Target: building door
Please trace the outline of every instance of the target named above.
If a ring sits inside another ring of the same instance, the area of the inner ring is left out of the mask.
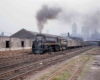
[[[10,41],[6,41],[6,48],[10,48]]]
[[[24,41],[21,41],[21,47],[24,47]]]

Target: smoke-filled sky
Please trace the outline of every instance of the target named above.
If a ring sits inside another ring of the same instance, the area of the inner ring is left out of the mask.
[[[58,9],[59,9],[57,14],[55,15],[53,12],[54,16],[51,20],[51,17],[48,17],[48,18],[44,24],[44,27],[42,32],[44,33],[49,32],[47,33],[53,34],[60,35],[58,34],[70,32],[71,34],[71,28],[73,23],[75,22],[77,24],[78,28],[78,33],[82,32],[80,28],[83,26],[88,26],[92,29],[91,30],[97,27],[99,32],[100,22],[100,0],[0,0],[0,32],[5,32],[12,33],[12,34],[21,29],[24,28],[28,30],[38,32],[38,27],[37,22],[38,24],[37,14],[40,14],[37,12],[41,11],[41,10],[45,4],[48,8],[55,10],[54,11]],[[52,14],[51,12],[50,15]],[[60,13],[59,11],[60,9]]]

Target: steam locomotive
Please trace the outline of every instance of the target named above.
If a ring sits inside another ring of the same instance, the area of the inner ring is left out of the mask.
[[[64,49],[79,47],[83,46],[83,40],[82,39],[78,39],[66,37],[65,39],[65,37],[50,35],[42,34],[38,34],[35,36],[35,40],[33,41],[32,48],[32,52],[35,54],[43,53],[48,52],[56,52],[62,50],[66,50]]]

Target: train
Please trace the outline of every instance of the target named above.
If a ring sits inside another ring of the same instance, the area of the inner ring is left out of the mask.
[[[52,35],[42,34],[38,34],[35,36],[35,40],[33,41],[32,48],[32,52],[35,54],[39,54],[47,52],[55,52],[68,49],[73,48],[81,47],[84,46],[83,41],[81,38],[69,37],[65,37]]]

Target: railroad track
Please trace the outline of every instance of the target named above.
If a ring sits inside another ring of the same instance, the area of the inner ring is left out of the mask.
[[[30,60],[32,62],[39,61],[39,60],[51,57],[56,56],[58,53],[58,55],[63,53],[67,53],[78,49],[72,49],[70,50],[62,51],[54,53],[50,55],[49,54],[39,55],[35,55],[35,57],[33,53],[32,55],[28,53],[24,55],[19,56],[8,59],[5,58],[3,61],[1,58],[0,69],[3,68],[1,69],[5,68],[4,69],[7,67],[10,67],[16,65],[24,63],[30,63]],[[79,49],[81,49],[80,47]]]
[[[87,61],[89,60],[89,58],[86,60],[77,68],[76,69],[73,73],[68,80],[77,80],[77,78],[75,79],[76,74],[81,70],[79,69],[82,69]]]
[[[74,78],[76,74],[80,69],[81,68],[83,67],[85,63],[89,60],[90,56],[90,53],[86,53],[88,54],[83,54],[80,56],[76,58],[72,61],[66,65],[62,67],[58,70],[53,73],[53,74],[49,76],[47,80],[51,80],[55,77],[61,74],[65,71],[69,69],[69,67],[73,66],[74,68],[75,66],[72,65],[76,65],[79,61],[80,60],[81,61],[83,57],[83,55],[86,56],[84,55],[89,55],[86,57],[88,57],[85,61],[81,62],[79,66],[79,63],[78,65],[74,71],[72,72],[70,73],[72,73],[70,77],[65,80],[74,80],[73,78]],[[75,80],[78,80],[76,78]]]
[[[60,55],[46,59],[45,59],[41,61],[35,62],[35,63],[22,66],[15,69],[10,70],[2,73],[0,73],[0,80],[16,80],[14,79],[18,80],[16,79],[22,79],[23,78],[30,73],[33,72],[35,73],[36,71],[41,70],[49,66],[57,63],[58,62],[65,61],[63,60],[69,59],[69,58],[79,54],[87,50],[91,49],[91,47],[87,47],[89,48],[84,48],[79,50],[73,51],[75,52],[71,52],[68,54],[69,53],[62,55],[64,54]]]

